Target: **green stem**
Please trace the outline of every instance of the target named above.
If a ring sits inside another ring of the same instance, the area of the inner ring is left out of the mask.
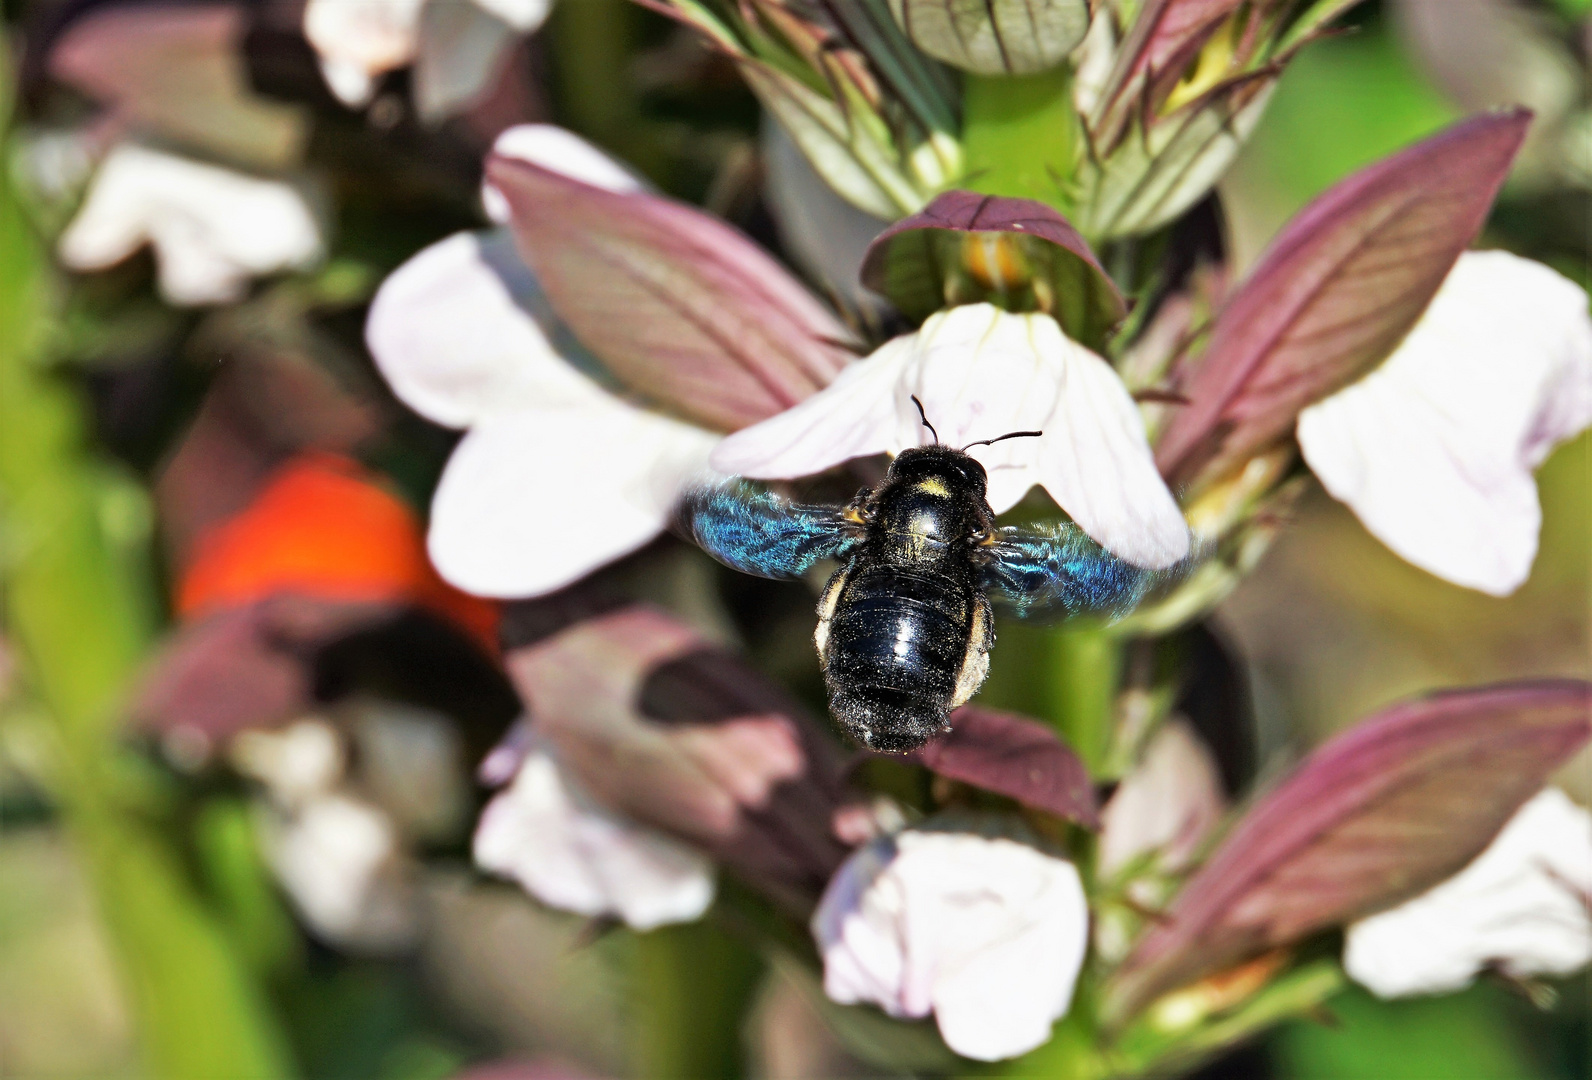
[[[1121,675],[1123,652],[1122,642],[1097,623],[1079,621],[1054,630],[1052,662],[1046,677],[1049,705],[1047,713],[1096,777],[1105,770],[1115,718],[1117,693]]]
[[[736,1080],[746,1072],[743,1028],[764,963],[757,954],[708,920],[660,928],[636,935],[633,972],[635,991],[633,1006],[635,1075],[652,1078],[689,1078],[693,1080]]]
[[[962,182],[971,190],[1000,195],[1037,199],[1067,211],[1069,181],[1077,166],[1080,143],[1078,118],[1073,107],[1070,67],[1063,65],[1049,71],[1022,77],[985,77],[968,74],[964,78],[962,141],[966,179]]]

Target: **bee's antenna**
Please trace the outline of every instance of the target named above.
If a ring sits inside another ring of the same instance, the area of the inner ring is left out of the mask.
[[[961,448],[963,453],[972,447],[980,445],[991,445],[1008,439],[1024,437],[1038,437],[1043,435],[1042,431],[1034,430],[1032,431],[1020,431],[1008,433],[996,438],[972,442]]]
[[[933,436],[935,441],[935,445],[938,446],[940,441],[936,430],[932,424],[927,420],[923,405],[916,395],[912,395],[911,399],[917,408],[923,426],[927,428]]]

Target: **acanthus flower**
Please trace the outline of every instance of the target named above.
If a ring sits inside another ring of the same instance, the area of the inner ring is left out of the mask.
[[[1554,446],[1592,425],[1592,326],[1586,291],[1546,266],[1501,251],[1463,254],[1416,325],[1384,364],[1355,384],[1302,411],[1296,432],[1304,457],[1328,492],[1351,507],[1370,532],[1407,561],[1451,582],[1495,595],[1509,595],[1527,579],[1535,554],[1542,515],[1532,474]]]
[[[914,396],[943,442],[956,446],[1021,430],[1043,430],[1042,437],[1012,440],[969,450],[989,471],[989,501],[996,514],[1011,509],[1035,483],[1043,486],[1088,534],[1113,553],[1137,565],[1164,569],[1188,555],[1190,537],[1176,502],[1156,470],[1136,404],[1106,360],[1068,338],[1053,317],[1042,313],[1014,314],[980,302],[933,314],[919,331],[894,339],[846,370],[828,388],[782,414],[726,438],[709,459],[715,469],[756,478],[796,477],[821,471],[848,459],[928,444],[936,437],[921,423]]]
[[[841,1004],[872,1002],[892,1016],[922,1018],[932,1012],[946,1045],[964,1057],[987,1061],[1015,1057],[1048,1041],[1053,1022],[1067,1014],[1088,941],[1088,908],[1079,876],[1074,865],[1013,840],[960,833],[913,830],[877,840],[855,852],[832,879],[811,925],[824,959],[826,994]]]
[[[378,366],[400,399],[429,420],[469,431],[449,461],[433,500],[429,548],[440,573],[455,585],[481,595],[524,598],[552,591],[649,542],[665,529],[680,491],[703,472],[721,431],[768,415],[812,392],[837,371],[843,329],[804,289],[744,237],[699,212],[651,194],[624,168],[566,130],[526,125],[505,131],[497,141],[484,199],[488,211],[516,233],[457,234],[419,253],[384,282],[371,308],[365,336]],[[579,506],[588,526],[579,545],[547,526],[547,508]],[[569,231],[568,218],[583,212],[599,223]],[[606,237],[602,223],[633,233]],[[638,315],[637,303],[658,305]],[[551,271],[539,276],[525,262]]]
[[[424,0],[310,0],[304,6],[302,25],[304,36],[317,53],[323,78],[336,97],[351,108],[369,104],[380,76],[419,61],[421,72],[417,89],[423,112],[445,113],[450,105],[447,83],[464,81],[478,83],[493,72],[501,48],[516,34],[532,33],[546,20],[552,0],[475,0],[461,4],[428,3]],[[451,17],[453,36],[461,42],[450,42],[443,28],[426,25],[433,10]],[[476,20],[475,34],[460,33],[460,19]],[[464,42],[469,42],[455,58],[448,55],[449,48],[459,49]],[[440,109],[426,108],[428,100],[442,104]],[[440,66],[456,69],[448,72],[427,70]],[[437,54],[432,64],[426,63],[428,51]],[[434,90],[428,83],[443,84]]]
[[[428,547],[440,574],[459,587],[487,596],[527,596],[551,591],[650,541],[663,529],[677,492],[704,467],[716,434],[632,401],[561,323],[504,233],[460,233],[423,250],[386,280],[373,303],[366,331],[369,347],[382,373],[401,400],[425,417],[446,426],[467,428],[434,494]],[[547,509],[579,503],[592,526],[575,546],[547,525]],[[636,184],[616,166],[603,173],[581,158],[580,179],[613,189]],[[500,149],[526,145],[513,129],[500,139]]]
[[[262,178],[131,143],[122,143],[112,149],[101,163],[80,211],[57,242],[61,262],[76,270],[100,270],[119,263],[147,243],[154,248],[161,294],[174,306],[194,306],[229,302],[242,298],[251,278],[315,265],[325,254],[321,226],[302,190],[284,181]]]
[[[713,864],[699,851],[659,831],[614,815],[591,799],[545,745],[527,746],[509,784],[483,811],[473,842],[474,858],[483,869],[517,880],[530,894],[551,907],[592,917],[616,916],[635,929],[645,930],[669,923],[688,922],[701,916],[713,900],[715,889]]]
[[[1496,967],[1508,976],[1568,975],[1592,962],[1592,816],[1557,789],[1549,788],[1523,805],[1488,847],[1462,871],[1412,900],[1354,923],[1348,928],[1343,960],[1349,976],[1385,998],[1452,992],[1466,987],[1484,968]]]

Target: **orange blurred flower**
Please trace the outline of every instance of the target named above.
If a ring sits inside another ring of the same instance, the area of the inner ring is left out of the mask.
[[[202,537],[177,589],[176,608],[184,619],[248,604],[278,593],[299,593],[321,598],[354,601],[399,601],[411,603],[458,624],[495,656],[499,613],[495,604],[460,592],[440,579],[427,557],[421,523],[412,509],[355,460],[339,455],[309,450],[293,457],[273,471],[245,510]]]

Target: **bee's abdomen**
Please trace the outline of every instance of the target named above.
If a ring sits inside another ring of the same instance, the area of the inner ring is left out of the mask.
[[[889,564],[854,569],[844,586],[829,623],[823,658],[835,715],[859,741],[870,748],[902,752],[916,748],[943,728],[966,652],[974,599],[969,585],[950,575],[923,576]]]

